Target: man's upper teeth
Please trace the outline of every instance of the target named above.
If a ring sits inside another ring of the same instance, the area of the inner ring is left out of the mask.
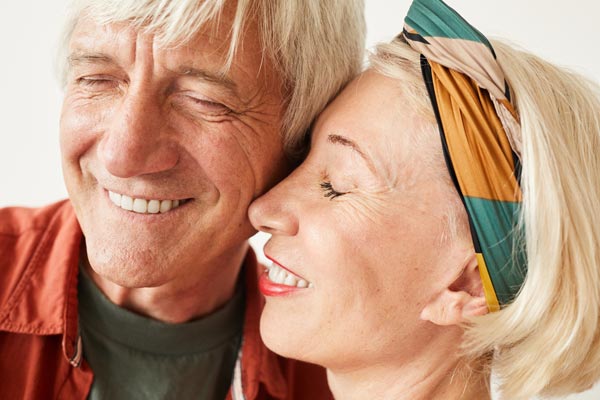
[[[299,278],[290,273],[276,264],[273,263],[269,269],[268,276],[271,281],[275,283],[290,286],[294,286],[299,288],[303,288],[312,287],[312,284],[301,278]]]
[[[159,213],[164,213],[178,207],[180,204],[180,200],[150,200],[134,198],[126,195],[122,195],[108,190],[109,197],[114,204],[125,210],[132,211],[138,213],[150,213],[154,214]]]

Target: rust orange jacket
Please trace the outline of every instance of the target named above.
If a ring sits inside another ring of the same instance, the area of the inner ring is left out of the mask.
[[[69,201],[63,201],[40,209],[16,208],[0,208],[0,399],[66,399],[71,400],[86,399],[93,381],[93,372],[81,356],[82,346],[78,333],[78,315],[77,282],[79,249],[83,236]],[[264,301],[257,288],[257,274],[259,267],[251,250],[245,260],[246,285],[246,308],[240,366],[227,399],[238,400],[259,400],[268,399],[311,400],[330,399],[331,395],[327,387],[324,370],[315,366],[282,358],[269,351],[261,341],[258,331],[260,314]]]

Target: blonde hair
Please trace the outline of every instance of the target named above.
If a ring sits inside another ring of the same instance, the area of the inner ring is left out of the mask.
[[[463,350],[467,356],[483,359],[491,353],[490,365],[498,379],[501,398],[526,399],[536,395],[558,396],[589,389],[600,377],[600,87],[577,74],[557,67],[531,54],[494,40],[493,45],[513,93],[513,100],[520,116],[522,140],[522,171],[521,182],[523,194],[521,217],[525,230],[528,272],[520,292],[514,301],[500,311],[476,318],[466,329]],[[371,58],[374,68],[383,74],[402,79],[401,84],[413,93],[414,107],[419,112],[433,114],[422,78],[418,54],[400,39],[390,44],[380,46]]]
[[[244,25],[250,18],[257,21],[265,54],[272,62],[283,78],[283,88],[287,94],[287,107],[282,119],[281,129],[286,152],[292,156],[299,156],[304,149],[307,132],[312,121],[351,78],[357,74],[362,67],[364,52],[365,28],[363,0],[305,0],[283,1],[261,0],[237,0],[235,13],[230,32],[229,54],[223,65],[225,71],[229,66],[239,43],[243,41]],[[59,54],[59,71],[63,85],[66,80],[68,43],[79,18],[85,13],[104,24],[125,21],[155,33],[162,46],[182,44],[194,36],[203,25],[210,21],[218,21],[228,0],[190,0],[170,1],[148,0],[72,0],[70,16],[65,26],[63,42]]]

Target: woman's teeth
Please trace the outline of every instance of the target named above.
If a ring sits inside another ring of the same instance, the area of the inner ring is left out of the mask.
[[[268,276],[271,281],[278,284],[294,287],[303,288],[310,288],[314,285],[301,278],[295,276],[284,269],[273,263],[269,269]]]
[[[143,214],[148,213],[152,214],[161,213],[165,213],[180,206],[183,203],[179,200],[150,200],[134,198],[116,193],[108,190],[110,200],[119,207],[125,210]]]

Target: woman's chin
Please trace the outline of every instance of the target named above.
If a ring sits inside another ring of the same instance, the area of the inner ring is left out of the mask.
[[[274,318],[267,312],[263,312],[260,323],[260,333],[263,341],[267,348],[281,356],[308,362],[317,363],[317,361],[309,359],[312,352],[307,351],[310,345],[312,335],[308,332],[302,329],[301,324],[296,324],[291,321],[286,321],[287,318]]]

